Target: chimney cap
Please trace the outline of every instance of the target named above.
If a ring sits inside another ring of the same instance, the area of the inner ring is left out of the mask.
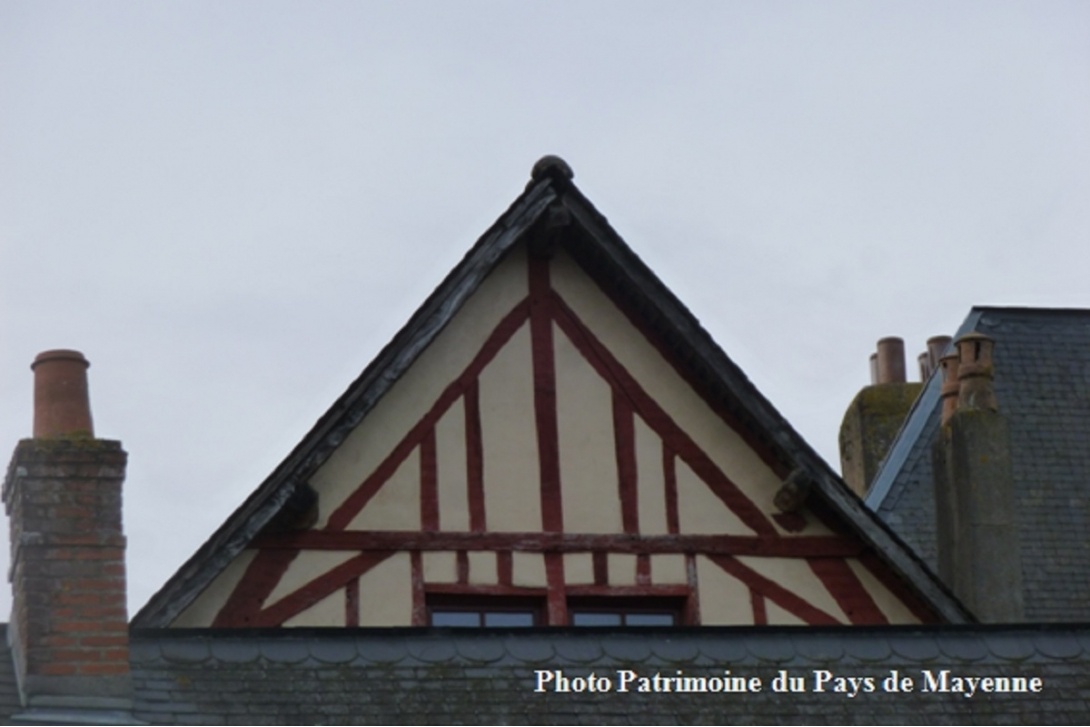
[[[55,360],[70,360],[82,363],[85,367],[89,367],[90,363],[80,351],[68,349],[54,349],[42,352],[37,355],[31,365],[32,370],[43,363]]]

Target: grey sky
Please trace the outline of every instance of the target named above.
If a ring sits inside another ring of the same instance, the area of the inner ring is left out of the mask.
[[[11,447],[31,430],[31,360],[41,349],[78,348],[91,359],[91,392],[98,436],[121,439],[130,453],[125,516],[130,542],[130,607],[135,610],[279,462],[525,184],[537,157],[557,152],[573,166],[580,188],[810,443],[837,468],[836,433],[844,408],[868,377],[867,358],[877,337],[901,334],[913,360],[928,336],[952,332],[973,304],[1087,307],[1090,216],[1090,5],[1083,2],[854,3],[404,2],[65,3],[16,1],[0,5],[0,365],[0,441]]]

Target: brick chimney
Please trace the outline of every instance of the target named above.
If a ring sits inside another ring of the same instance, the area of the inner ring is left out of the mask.
[[[126,607],[125,538],[122,531],[121,492],[127,457],[119,442],[94,438],[87,388],[87,361],[78,351],[58,350],[39,354],[32,366],[35,375],[34,438],[18,442],[3,487],[3,499],[10,522],[11,560],[9,576],[13,589],[13,610],[7,635],[13,653],[24,711],[19,720],[73,724],[133,723],[127,611]]]
[[[1016,515],[1008,423],[999,410],[993,386],[993,339],[978,333],[969,333],[956,341],[956,353],[941,359],[944,374],[942,423],[932,451],[935,491],[939,574],[980,621],[993,623],[1022,621],[1024,617],[1020,538]]]

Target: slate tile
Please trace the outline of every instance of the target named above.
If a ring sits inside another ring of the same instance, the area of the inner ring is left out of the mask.
[[[564,663],[583,664],[602,659],[603,655],[606,653],[598,639],[571,637],[572,638],[555,639],[554,646],[558,665]]]
[[[894,654],[914,663],[928,663],[940,658],[942,653],[938,645],[936,636],[922,633],[914,634],[890,634],[888,642]]]
[[[942,653],[951,658],[963,662],[976,662],[988,657],[989,651],[982,637],[966,632],[953,632],[940,635],[936,640]]]
[[[699,659],[701,653],[697,639],[693,637],[684,637],[674,638],[666,637],[655,639],[649,642],[652,652],[664,662],[668,664],[687,665],[696,663]]]
[[[216,660],[224,662],[245,662],[256,661],[261,655],[261,643],[257,640],[231,638],[227,639],[210,638],[208,644],[212,655]]]
[[[308,649],[311,657],[315,662],[323,664],[344,664],[353,662],[359,658],[359,652],[355,640],[327,639],[315,639],[308,642]]]
[[[186,663],[202,663],[212,658],[213,655],[206,639],[189,639],[181,640],[165,639],[159,642],[159,652],[164,660],[171,662]]]
[[[482,634],[480,638],[467,638],[455,640],[454,645],[456,652],[460,657],[468,662],[482,664],[499,662],[508,657],[502,638]]]
[[[403,639],[373,637],[360,642],[357,646],[362,661],[378,664],[398,664],[407,660],[409,656],[406,644]]]
[[[280,664],[298,664],[311,658],[310,643],[299,639],[287,639],[276,638],[261,641],[260,652],[269,661]]]
[[[516,636],[508,636],[503,641],[506,652],[516,661],[528,664],[541,664],[556,659],[556,654],[554,648],[548,639],[544,637],[523,638]]]
[[[797,654],[803,659],[817,663],[826,663],[840,659],[844,653],[841,635],[819,632],[794,634],[791,639]]]
[[[748,653],[759,662],[768,662],[779,664],[790,662],[798,658],[797,652],[790,636],[786,634],[759,634],[755,633],[741,638]]]
[[[1049,632],[1041,632],[1033,636],[1033,641],[1039,653],[1046,657],[1058,659],[1072,659],[1084,654],[1082,645],[1078,639],[1074,639],[1068,634]]]
[[[752,663],[753,659],[747,649],[743,639],[732,637],[728,638],[720,637],[703,640],[699,645],[700,652],[713,663],[726,665],[743,663],[747,662]]]
[[[876,663],[884,663],[888,662],[892,653],[889,643],[883,634],[861,635],[851,635],[844,640],[845,655],[863,662]]]
[[[996,657],[1004,661],[1018,662],[1027,660],[1036,655],[1036,647],[1032,640],[1021,635],[1013,634],[992,633],[985,636],[985,642],[990,652]]]
[[[407,649],[410,656],[422,662],[428,663],[441,662],[448,662],[453,660],[459,655],[451,639],[429,639],[420,641],[410,641],[407,645]]]
[[[646,661],[652,653],[646,638],[608,638],[601,641],[602,648],[608,656],[626,663],[638,663]]]

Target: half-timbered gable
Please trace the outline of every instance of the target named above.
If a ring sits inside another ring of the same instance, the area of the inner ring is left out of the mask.
[[[135,618],[145,626],[260,626],[876,624],[963,621],[965,614],[913,555],[874,518],[776,412],[572,184],[570,169],[555,157],[538,162],[531,184],[281,466]]]

